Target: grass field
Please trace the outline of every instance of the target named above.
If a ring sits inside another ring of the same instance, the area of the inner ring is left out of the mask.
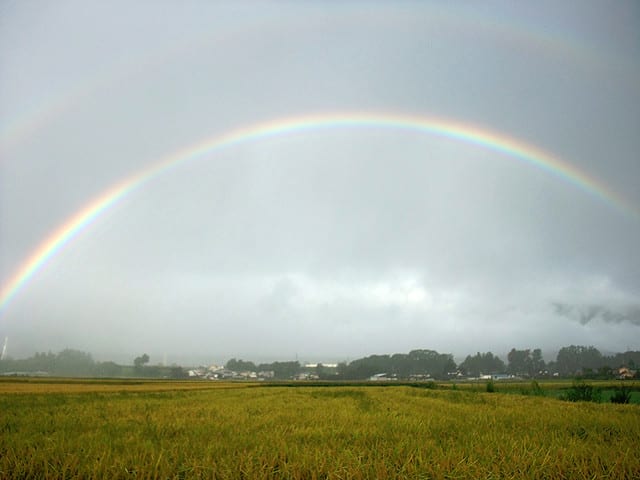
[[[640,478],[640,406],[604,403],[566,402],[543,396],[508,395],[482,392],[471,385],[432,389],[404,386],[264,386],[257,384],[133,381],[72,381],[58,380],[18,381],[0,380],[0,478],[367,478]]]

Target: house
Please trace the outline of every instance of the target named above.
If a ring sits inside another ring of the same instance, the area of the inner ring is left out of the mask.
[[[395,378],[395,375],[389,375],[386,373],[380,373],[372,375],[369,379],[369,381],[390,381],[397,380],[397,378]]]
[[[636,374],[636,371],[632,370],[627,367],[622,367],[618,369],[618,378],[621,379],[631,379],[635,378]]]

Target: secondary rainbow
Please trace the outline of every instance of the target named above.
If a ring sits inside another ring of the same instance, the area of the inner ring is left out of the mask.
[[[164,173],[183,164],[212,154],[222,149],[265,138],[313,131],[352,128],[373,128],[408,131],[444,137],[480,146],[503,154],[521,162],[543,170],[567,182],[619,210],[639,220],[640,211],[606,186],[571,164],[542,150],[497,132],[451,120],[423,116],[383,113],[332,113],[283,118],[276,119],[215,135],[170,155],[114,185],[79,210],[46,238],[20,266],[1,288],[0,295],[0,313],[4,311],[9,303],[15,296],[51,258],[61,251],[74,237],[122,199]]]
[[[0,149],[25,141],[38,129],[50,123],[85,101],[99,96],[102,91],[112,89],[116,86],[134,83],[138,76],[152,75],[156,71],[192,52],[197,52],[213,44],[232,44],[243,41],[244,36],[258,31],[263,35],[286,32],[289,37],[298,37],[303,29],[306,33],[310,27],[305,15],[284,15],[267,23],[262,20],[246,21],[239,25],[212,29],[204,35],[182,41],[170,48],[122,60],[106,66],[91,76],[70,83],[62,93],[46,95],[46,89],[37,93],[43,98],[35,99],[32,105],[10,117],[5,124],[0,124]],[[517,22],[450,5],[444,3],[426,6],[425,12],[433,19],[437,19],[445,29],[472,31],[479,35],[493,34],[496,38],[507,39],[510,45],[520,45],[565,61],[569,59],[598,69],[610,67],[602,64],[604,59],[610,63],[613,55],[597,55],[593,48],[587,48],[567,31],[556,34],[533,23]],[[393,34],[393,29],[424,28],[419,12],[403,9],[380,9],[364,13],[361,8],[340,5],[341,21],[361,25],[374,21],[377,29],[384,25],[387,34]],[[312,9],[308,15],[315,15]]]

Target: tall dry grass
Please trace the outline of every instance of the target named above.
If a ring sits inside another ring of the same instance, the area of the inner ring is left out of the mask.
[[[179,389],[160,391],[115,390],[111,391],[0,394],[0,478],[289,478],[294,479],[337,478],[640,478],[640,459],[637,454],[640,435],[640,406],[565,402],[547,398],[464,391],[427,390],[408,387],[324,387],[221,388],[198,390]]]

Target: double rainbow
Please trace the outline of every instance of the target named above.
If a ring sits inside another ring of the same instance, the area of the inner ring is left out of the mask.
[[[205,157],[225,148],[266,138],[320,130],[376,128],[380,129],[406,131],[443,137],[475,145],[504,154],[510,158],[543,170],[633,217],[640,219],[640,210],[603,184],[571,164],[537,148],[500,133],[454,121],[430,117],[383,113],[356,113],[334,113],[275,119],[213,136],[170,155],[114,185],[88,203],[62,224],[41,243],[4,284],[0,292],[0,314],[4,311],[9,303],[49,260],[61,251],[77,235],[123,198],[168,171],[185,163]]]

